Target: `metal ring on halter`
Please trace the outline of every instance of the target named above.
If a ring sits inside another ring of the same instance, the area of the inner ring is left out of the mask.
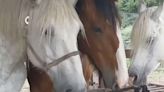
[[[29,18],[31,17],[27,16],[25,19],[25,24],[27,24],[28,26],[29,22]]]

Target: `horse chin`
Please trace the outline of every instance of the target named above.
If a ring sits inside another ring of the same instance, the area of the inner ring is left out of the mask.
[[[137,86],[142,86],[147,84],[147,77],[143,77],[142,79],[139,79],[133,82],[134,85]]]
[[[135,78],[136,77],[129,77],[128,84],[129,86],[133,86],[134,84],[133,85]]]
[[[76,63],[76,65],[79,64],[81,65],[81,62],[80,61],[76,59],[75,62],[74,60],[71,66],[70,62],[72,62],[71,59],[67,59],[69,60],[64,61],[58,65],[54,67],[51,68],[48,72],[49,75],[51,79],[54,84],[54,88],[55,92],[86,92],[86,83],[84,78],[82,74],[82,70],[80,69],[78,68],[80,67],[75,67],[74,63]],[[76,55],[75,57],[77,57]]]
[[[128,85],[131,86],[139,86],[146,85],[147,81],[147,75],[146,74],[140,75],[139,76],[137,72],[136,75],[133,71],[133,73],[131,72],[129,73],[130,75],[128,82]],[[140,73],[139,72],[139,74],[140,74]]]
[[[141,86],[146,85],[147,81],[146,80],[146,76],[145,78],[136,80],[135,77],[129,77],[128,86],[131,86],[129,87],[134,86],[138,87]]]

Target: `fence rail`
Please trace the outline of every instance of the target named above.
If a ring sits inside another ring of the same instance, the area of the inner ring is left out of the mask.
[[[145,91],[143,88],[142,91],[136,91],[137,88],[140,88],[138,87],[130,87],[117,90],[113,90],[113,91],[111,89],[107,89],[103,88],[105,89],[101,88],[89,90],[87,91],[90,92],[164,92],[164,85],[156,84],[150,84],[146,87],[149,88],[145,90],[147,91]]]

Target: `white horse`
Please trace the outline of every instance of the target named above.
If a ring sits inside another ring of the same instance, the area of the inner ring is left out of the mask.
[[[146,80],[148,75],[159,66],[160,61],[163,60],[164,60],[164,6],[162,5],[161,5],[156,9],[148,8],[141,13],[137,19],[133,28],[132,35],[132,46],[134,50],[133,51],[133,55],[132,60],[133,62],[129,69],[129,73],[131,77],[135,77],[134,81],[134,85],[146,85]]]
[[[51,79],[54,84],[54,88],[55,92],[85,92],[86,90],[86,83],[83,75],[81,62],[80,58],[78,54],[77,41],[77,36],[79,32],[80,28],[81,29],[83,30],[83,26],[75,10],[74,6],[76,2],[76,0],[31,0],[33,5],[30,11],[29,12],[29,20],[27,37],[28,49],[28,56],[31,62],[37,67],[44,70],[48,73],[51,78]]]
[[[23,20],[20,13],[21,12],[22,0],[0,0],[0,92],[20,92],[20,90],[26,78],[26,69],[24,63],[26,55],[26,49],[25,36],[25,32],[22,30],[24,22],[24,18]]]

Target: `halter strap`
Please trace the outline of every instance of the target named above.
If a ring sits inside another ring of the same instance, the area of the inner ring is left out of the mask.
[[[70,58],[71,57],[81,54],[80,53],[79,51],[74,51],[72,52],[71,52],[57,59],[52,61],[51,63],[47,64],[47,68],[49,69],[53,67],[54,66],[58,65],[59,64],[63,61]]]
[[[27,41],[28,46],[32,53],[36,58],[41,64],[42,64],[43,68],[44,66],[46,71],[53,67],[54,66],[58,65],[59,64],[63,61],[72,57],[80,54],[80,52],[78,51],[74,51],[67,54],[57,59],[52,61],[53,62],[46,64],[48,63],[46,63],[40,58],[32,47],[30,43]]]

